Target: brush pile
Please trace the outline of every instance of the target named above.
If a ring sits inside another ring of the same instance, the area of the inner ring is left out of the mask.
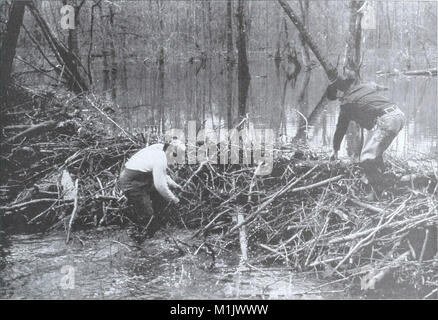
[[[178,195],[181,201],[178,205],[167,205],[160,214],[167,217],[169,222],[193,230],[194,236],[212,244],[212,248],[247,248],[250,261],[280,263],[300,271],[313,270],[359,286],[363,289],[372,289],[390,273],[399,281],[427,289],[427,297],[437,297],[438,280],[437,241],[438,206],[437,177],[432,168],[420,172],[392,159],[388,162],[386,175],[387,187],[383,198],[377,202],[368,202],[364,199],[367,194],[360,169],[351,164],[329,161],[326,156],[316,154],[302,146],[295,145],[276,149],[272,174],[263,176],[254,174],[258,166],[240,165],[216,165],[206,162],[195,165],[181,165],[173,167],[172,177],[184,188]],[[117,184],[117,178],[124,161],[147,142],[152,143],[159,138],[128,134],[114,135],[99,125],[98,114],[85,116],[82,110],[102,107],[99,101],[75,97],[61,104],[58,97],[39,97],[39,107],[35,108],[35,93],[7,115],[10,125],[3,128],[4,136],[1,153],[1,223],[12,232],[20,231],[19,225],[38,226],[37,230],[64,226],[68,235],[77,228],[122,223],[127,220],[130,211]],[[14,131],[34,128],[43,122],[42,130],[22,134]],[[23,125],[23,118],[29,119]]]

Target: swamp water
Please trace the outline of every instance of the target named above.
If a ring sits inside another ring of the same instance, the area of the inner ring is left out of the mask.
[[[324,285],[323,281],[316,279],[314,275],[310,276],[300,275],[286,269],[253,266],[244,270],[238,268],[238,254],[227,255],[226,259],[217,257],[213,268],[211,257],[200,251],[195,255],[184,251],[184,245],[175,245],[174,241],[190,239],[192,232],[177,230],[165,231],[173,236],[170,238],[163,232],[158,232],[154,239],[147,240],[140,248],[135,248],[124,230],[106,228],[101,230],[96,230],[76,233],[71,243],[65,245],[65,234],[61,232],[48,235],[19,235],[10,237],[6,248],[6,265],[0,273],[0,297],[10,299],[343,299],[347,296],[342,288]]]

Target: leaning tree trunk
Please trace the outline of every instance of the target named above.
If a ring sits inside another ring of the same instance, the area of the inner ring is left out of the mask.
[[[65,70],[59,69],[56,71],[62,72],[68,83],[72,83],[73,85],[70,89],[76,93],[80,93],[88,90],[88,84],[87,77],[82,75],[87,72],[85,68],[74,54],[71,54],[67,48],[56,37],[53,33],[38,9],[33,2],[29,2],[28,6],[38,25],[41,29],[44,36],[50,48],[53,52],[59,64],[64,66]]]
[[[327,75],[330,80],[336,79],[338,75],[336,66],[334,66],[322,55],[322,51],[319,47],[316,42],[307,30],[307,29],[296,13],[293,10],[285,0],[278,0],[279,4],[281,5],[285,12],[296,27],[300,33],[300,37],[303,42],[307,44],[314,54],[322,66]],[[325,91],[322,96],[319,102],[310,114],[308,121],[317,118],[317,116],[324,107],[328,101],[326,91]],[[305,136],[305,131],[302,126],[298,131],[295,137],[296,139],[300,139]]]
[[[246,103],[248,92],[250,80],[251,79],[249,71],[247,55],[246,38],[246,31],[244,11],[246,7],[246,3],[245,0],[239,0],[238,5],[237,11],[238,33],[237,43],[238,55],[238,110],[239,122],[245,117],[246,113]]]
[[[285,0],[277,0],[282,7],[290,19],[294,24],[299,31],[302,39],[310,48],[324,69],[329,79],[335,79],[337,76],[337,71],[335,66],[334,66],[322,55],[321,50],[314,39],[309,33],[307,29],[296,13],[293,10]]]
[[[3,115],[3,110],[6,106],[7,102],[7,93],[10,82],[10,76],[11,76],[13,60],[15,56],[16,47],[24,15],[26,1],[19,0],[15,0],[12,4],[6,28],[6,33],[4,36],[0,52],[0,109]]]

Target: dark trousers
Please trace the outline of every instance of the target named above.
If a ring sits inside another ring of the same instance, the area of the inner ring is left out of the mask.
[[[154,210],[160,202],[159,196],[154,187],[152,173],[147,173],[124,168],[122,171],[119,178],[119,183],[121,188],[133,210],[133,213],[130,217],[136,228],[136,231],[152,237],[159,227],[159,222]]]

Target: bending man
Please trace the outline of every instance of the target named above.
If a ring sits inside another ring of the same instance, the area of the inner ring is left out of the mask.
[[[379,197],[383,189],[381,178],[383,173],[383,154],[403,127],[405,122],[405,118],[404,114],[396,105],[386,98],[378,94],[376,85],[371,83],[355,84],[354,73],[350,71],[346,71],[344,77],[338,77],[334,82],[329,85],[327,95],[330,100],[339,99],[341,104],[337,125],[333,141],[333,150],[332,159],[337,159],[341,143],[346,132],[350,121],[355,121],[362,128],[369,130],[368,134],[360,155],[360,163],[364,170],[369,182],[375,193]],[[340,90],[341,96],[337,97]],[[371,194],[372,199],[375,194]]]
[[[169,187],[182,189],[181,187],[168,176],[166,171],[168,164],[166,153],[176,153],[179,151],[185,152],[185,145],[176,139],[170,143],[160,144],[154,144],[142,149],[133,155],[125,164],[121,172],[119,180],[120,186],[128,200],[128,203],[134,205],[134,223],[138,226],[137,234],[132,235],[136,241],[142,243],[143,237],[141,230],[146,227],[146,236],[153,236],[159,226],[155,217],[153,202],[157,201],[157,193],[167,200],[176,204],[180,201],[172,192]]]

